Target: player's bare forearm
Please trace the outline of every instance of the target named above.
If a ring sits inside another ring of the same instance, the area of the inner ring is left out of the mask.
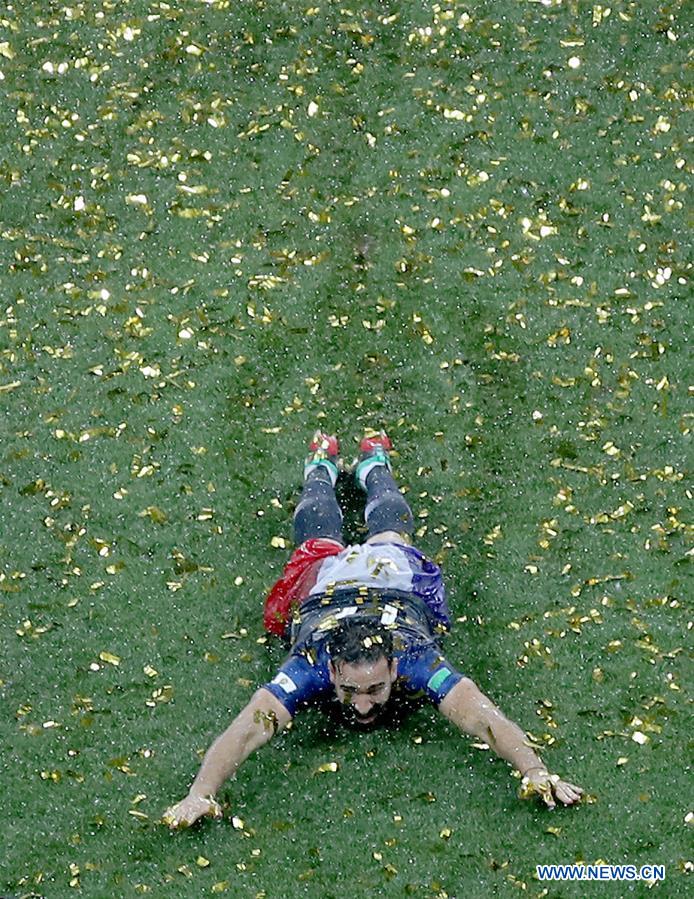
[[[190,789],[190,793],[200,796],[214,795],[226,780],[233,775],[249,755],[270,740],[278,730],[284,728],[291,718],[288,713],[275,697],[266,690],[261,689],[256,692],[249,703],[239,714],[232,723],[212,744],[205,755],[201,768]]]
[[[520,727],[506,717],[487,696],[482,693],[470,679],[465,678],[452,689],[439,706],[439,710],[462,730],[483,740],[501,757],[518,769],[523,776],[521,796],[539,795],[549,808],[554,808],[557,798],[566,806],[578,802],[583,792],[580,787],[564,781],[557,775],[550,774],[540,758],[528,744],[526,736]]]
[[[226,780],[234,774],[249,755],[269,741],[276,732],[287,726],[291,717],[282,704],[267,690],[260,689],[224,732],[214,741],[206,753],[203,762],[186,798],[168,810],[164,816],[164,821],[173,827],[189,825],[203,815],[221,816],[221,809],[214,800],[214,796]]]
[[[489,698],[482,693],[470,679],[464,678],[444,699],[439,707],[440,711],[460,729],[486,742],[495,753],[510,763],[522,773],[535,766],[542,766],[542,761],[528,744],[526,736],[519,726],[507,718]]]

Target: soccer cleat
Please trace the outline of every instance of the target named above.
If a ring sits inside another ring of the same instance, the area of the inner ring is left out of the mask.
[[[306,458],[304,466],[304,480],[320,465],[327,470],[334,487],[336,482],[341,462],[339,454],[339,443],[336,435],[329,435],[317,429],[309,446],[309,454]]]
[[[364,436],[360,443],[360,454],[354,469],[355,478],[362,488],[366,491],[366,479],[373,468],[380,465],[392,470],[389,456],[389,452],[392,448],[392,441],[382,429],[379,433],[375,433],[371,436]]]

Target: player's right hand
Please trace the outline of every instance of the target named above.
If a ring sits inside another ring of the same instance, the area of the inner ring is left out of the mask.
[[[221,806],[212,796],[197,796],[189,794],[185,799],[167,809],[162,816],[162,822],[172,830],[187,828],[200,818],[204,816],[216,818],[221,818],[223,814]]]

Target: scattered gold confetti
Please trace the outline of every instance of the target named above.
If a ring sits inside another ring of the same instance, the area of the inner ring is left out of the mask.
[[[111,653],[106,651],[101,651],[98,656],[100,660],[105,662],[114,666],[119,666],[121,661],[119,657]]]
[[[644,792],[661,731],[675,748],[682,735],[686,609],[685,565],[692,555],[685,448],[693,427],[682,360],[691,272],[684,239],[690,191],[683,72],[689,50],[681,4],[591,3],[580,17],[566,0],[517,3],[510,17],[493,4],[422,4],[414,18],[395,5],[298,6],[288,22],[267,3],[231,28],[227,0],[180,4],[7,4],[0,16],[0,78],[6,98],[8,152],[2,157],[4,298],[0,308],[0,398],[3,415],[1,490],[16,536],[3,534],[0,605],[27,670],[74,661],[90,685],[61,704],[14,701],[14,727],[42,753],[36,776],[39,791],[56,790],[53,828],[60,834],[60,793],[83,777],[80,755],[109,716],[141,735],[154,714],[163,728],[186,713],[183,655],[211,685],[228,657],[233,691],[251,693],[267,645],[247,599],[265,588],[291,546],[282,511],[294,503],[283,455],[313,426],[380,426],[380,409],[402,452],[402,482],[415,506],[417,540],[433,559],[466,571],[473,597],[457,616],[462,635],[501,633],[504,659],[533,684],[539,747],[571,746],[571,732],[598,709],[615,730],[596,733],[625,787],[625,815],[643,801],[673,803],[674,781],[660,777],[658,798]],[[48,858],[28,861],[15,892],[43,894],[52,876],[87,894],[95,892],[83,854],[57,868]],[[115,785],[133,777],[128,821],[147,824],[143,786],[152,749],[138,749],[106,766]],[[236,894],[241,875],[263,899],[258,850],[251,849],[202,889]],[[195,605],[227,588],[233,593],[229,621],[206,634],[196,630]],[[588,662],[582,675],[592,695],[577,712],[558,689],[573,655]],[[210,875],[182,856],[134,891],[157,893],[157,882]],[[444,868],[416,887],[441,899],[456,892]],[[387,842],[380,850],[374,877],[396,877]],[[321,880],[318,855],[286,876]],[[493,863],[516,888],[533,890],[504,859]],[[425,753],[431,734],[410,736],[409,750]],[[110,828],[104,810],[84,827]],[[16,680],[3,670],[2,691],[13,693]],[[122,719],[133,700],[143,722]],[[99,646],[129,646],[124,660]],[[618,699],[636,702],[625,718]],[[614,65],[599,65],[607,47]]]

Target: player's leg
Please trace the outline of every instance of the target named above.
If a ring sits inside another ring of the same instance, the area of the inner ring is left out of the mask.
[[[355,470],[355,477],[360,485],[367,493],[365,516],[368,532],[367,542],[411,542],[410,536],[414,529],[413,515],[407,502],[399,490],[391,472],[391,467],[388,451],[393,447],[390,440],[382,430],[378,435],[363,437],[360,446],[360,459]]]
[[[335,496],[334,488],[338,473],[339,455],[339,445],[336,437],[317,431],[309,447],[309,454],[304,465],[304,483],[303,490],[294,514],[294,540],[297,547],[310,538],[329,538],[342,542],[342,513]]]

